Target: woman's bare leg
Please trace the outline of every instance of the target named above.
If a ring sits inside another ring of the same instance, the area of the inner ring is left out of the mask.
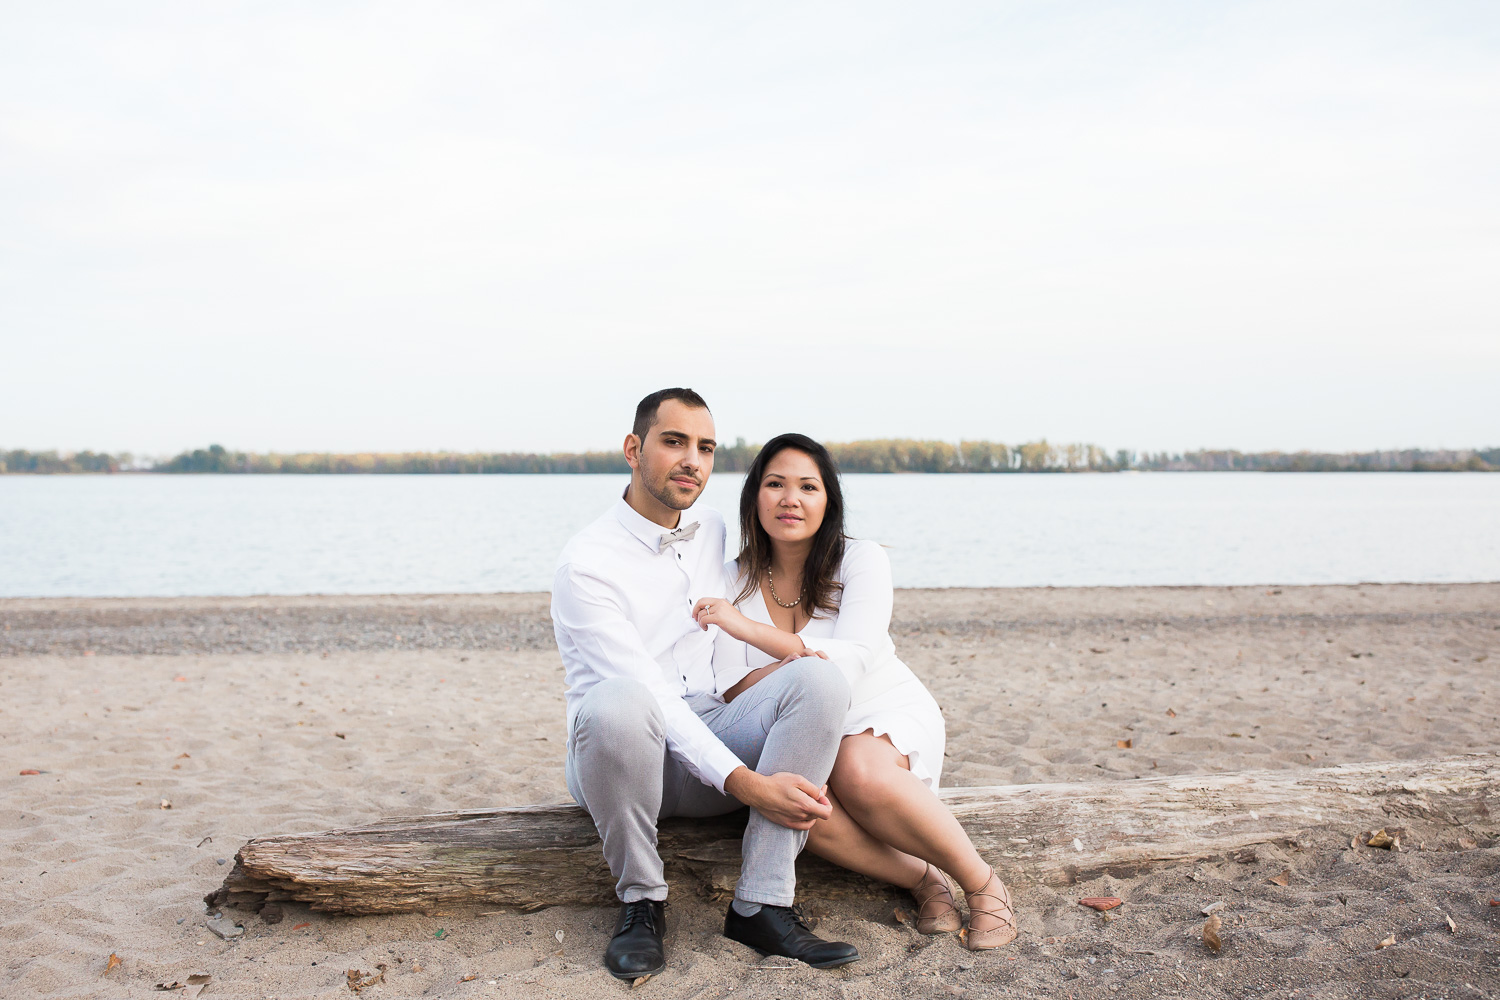
[[[928,862],[953,876],[966,893],[982,890],[990,880],[993,869],[979,856],[962,827],[929,787],[910,772],[908,759],[885,738],[867,732],[843,738],[829,782],[830,792],[838,796],[844,810],[868,836],[895,851]]]
[[[839,866],[887,883],[910,889],[916,886],[926,871],[927,863],[877,840],[854,821],[842,805],[831,788],[828,797],[833,808],[833,815],[827,820],[819,820],[808,833],[807,850]]]

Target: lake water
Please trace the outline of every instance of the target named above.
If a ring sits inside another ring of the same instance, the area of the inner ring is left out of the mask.
[[[926,587],[1500,581],[1500,474],[1334,474],[1160,473],[1103,475],[851,475],[844,478],[852,533],[889,545],[897,587]],[[0,476],[0,596],[138,596],[535,591],[548,589],[555,558],[565,540],[617,498],[625,480],[614,476]],[[711,480],[705,498],[734,525],[740,476],[725,473]]]

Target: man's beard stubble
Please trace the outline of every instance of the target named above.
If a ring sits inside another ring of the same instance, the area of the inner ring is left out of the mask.
[[[660,484],[650,483],[643,480],[643,484],[649,493],[659,502],[670,509],[679,511],[687,509],[692,506],[701,495],[704,483],[700,482],[698,490],[686,499],[670,492],[671,472]]]

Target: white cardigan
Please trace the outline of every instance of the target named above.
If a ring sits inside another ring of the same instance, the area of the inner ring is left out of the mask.
[[[835,578],[843,587],[836,616],[812,618],[797,634],[808,648],[824,652],[845,676],[851,687],[853,706],[869,700],[916,676],[896,655],[889,633],[893,599],[893,585],[889,560],[882,546],[867,540],[850,540]],[[721,694],[754,670],[778,660],[719,629],[713,656],[716,689]],[[740,611],[756,622],[774,625],[758,585],[738,606]],[[727,576],[736,592],[744,583],[736,560],[726,565]]]

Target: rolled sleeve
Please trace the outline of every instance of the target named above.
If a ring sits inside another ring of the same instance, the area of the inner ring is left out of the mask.
[[[569,564],[560,567],[554,580],[552,612],[568,684],[580,694],[600,681],[613,678],[631,679],[646,686],[663,710],[668,751],[683,763],[697,779],[723,792],[725,778],[743,764],[717,737],[666,680],[657,661],[650,655],[634,625],[626,618],[625,609],[615,589],[603,579]]]

